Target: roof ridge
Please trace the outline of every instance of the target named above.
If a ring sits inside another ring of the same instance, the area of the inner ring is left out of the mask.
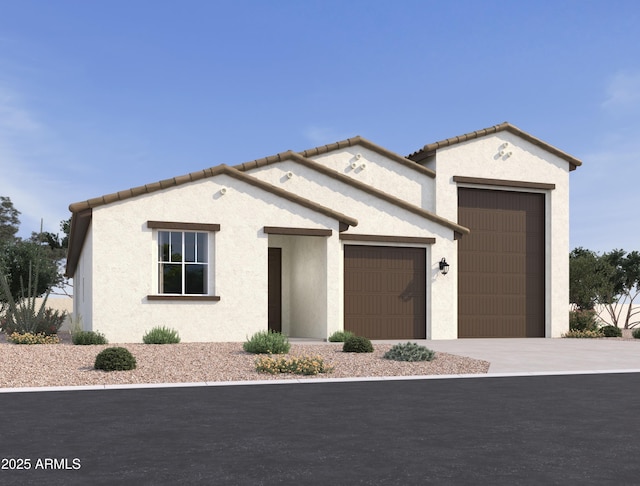
[[[435,142],[425,145],[420,149],[408,155],[407,158],[416,162],[421,161],[435,154],[438,149],[479,138],[502,131],[508,131],[553,154],[569,162],[571,171],[578,166],[582,165],[582,161],[576,158],[552,145],[522,130],[509,122],[506,121],[499,124],[457,136]]]
[[[334,170],[330,169],[315,161],[296,152],[289,151],[277,155],[288,155],[286,159],[265,158],[234,166],[234,168],[240,171],[245,171],[279,162],[286,160],[294,160],[316,171],[355,187],[361,190],[405,209],[451,229],[456,232],[463,234],[467,234],[471,231],[467,228],[425,209],[407,202],[399,198]]]

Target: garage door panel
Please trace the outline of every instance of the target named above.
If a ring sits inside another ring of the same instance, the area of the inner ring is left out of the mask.
[[[464,188],[458,188],[459,210],[459,223],[470,228],[472,232],[459,241],[458,307],[459,311],[459,337],[511,337],[544,336],[545,224],[544,194]]]
[[[426,263],[425,250],[421,248],[401,248],[374,246],[345,245],[344,288],[345,329],[360,335],[375,339],[422,339],[426,337]]]

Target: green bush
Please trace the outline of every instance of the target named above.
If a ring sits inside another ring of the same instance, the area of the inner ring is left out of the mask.
[[[41,333],[36,334],[30,333],[21,333],[15,332],[7,336],[7,340],[14,344],[24,344],[28,345],[35,344],[59,344],[59,339],[57,335],[48,335]]]
[[[347,340],[350,336],[351,338],[355,334],[350,331],[335,331],[330,337],[329,335],[328,341],[331,342],[343,342]]]
[[[95,360],[94,368],[99,370],[108,371],[121,371],[132,370],[136,368],[136,359],[126,348],[120,347],[111,347],[105,349],[98,354]]]
[[[406,342],[408,343],[394,345],[390,350],[385,353],[383,357],[390,360],[414,362],[415,361],[429,361],[433,360],[435,356],[435,352],[423,346],[416,344],[418,343]]]
[[[564,338],[599,338],[603,337],[602,332],[598,329],[594,330],[571,330],[561,336]]]
[[[621,337],[622,335],[622,330],[616,326],[610,325],[606,325],[608,326],[604,326],[600,329],[604,337]]]
[[[637,329],[633,329],[632,334],[633,338],[640,339],[640,328],[635,328]]]
[[[345,341],[343,345],[343,352],[366,353],[373,352],[373,346],[371,342],[368,338],[360,336],[352,336]]]
[[[326,364],[321,356],[280,357],[274,358],[270,356],[262,356],[256,360],[256,371],[273,374],[283,373],[287,373],[307,375],[316,375],[322,373],[330,373],[334,368]]]
[[[243,349],[247,352],[255,354],[285,354],[289,352],[290,348],[290,344],[287,337],[278,332],[272,331],[261,331],[256,333],[243,344]]]
[[[576,311],[570,311],[569,316],[569,326],[570,330],[575,331],[583,331],[585,330],[594,331],[598,328],[598,324],[597,313],[593,310],[578,310]]]
[[[72,333],[72,341],[74,345],[103,345],[108,343],[106,337],[101,333],[93,331],[76,331]]]
[[[180,342],[180,338],[178,333],[176,330],[164,327],[155,327],[146,333],[143,337],[143,342],[146,344],[176,344]]]

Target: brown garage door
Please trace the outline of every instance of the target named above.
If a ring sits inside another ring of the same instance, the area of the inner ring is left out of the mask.
[[[425,249],[421,248],[346,245],[344,261],[344,307],[345,329],[359,335],[374,339],[426,339],[426,306]]]
[[[472,231],[459,241],[458,307],[459,337],[544,337],[545,331],[545,203],[543,194],[464,188],[458,188],[458,222]]]

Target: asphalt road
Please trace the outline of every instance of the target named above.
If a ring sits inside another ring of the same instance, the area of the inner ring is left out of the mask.
[[[0,394],[0,485],[198,484],[219,485],[348,485],[361,484],[382,485],[445,484],[537,485],[640,484],[640,373],[557,376],[491,377],[460,379],[266,385],[21,393]]]

